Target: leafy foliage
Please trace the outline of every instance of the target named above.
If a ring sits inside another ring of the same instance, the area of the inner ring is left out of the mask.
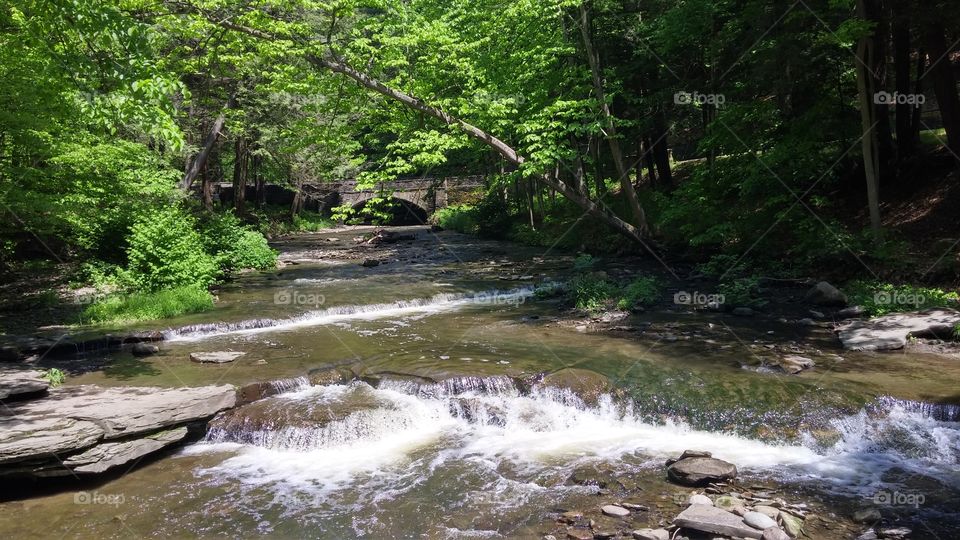
[[[269,247],[265,238],[258,232],[242,225],[239,219],[232,213],[210,215],[200,229],[205,250],[212,255],[222,270],[226,272],[243,269],[257,269],[261,270],[275,267],[277,253]]]
[[[638,306],[647,306],[656,303],[660,298],[662,291],[662,286],[660,282],[657,278],[650,276],[641,276],[634,280],[625,287],[617,303],[617,307],[622,310],[628,310]]]
[[[906,284],[898,285],[874,281],[853,281],[844,287],[850,304],[863,306],[868,314],[872,316],[879,316],[894,312],[913,311],[936,307],[946,307],[955,309],[960,307],[960,296],[957,291],[946,291],[939,288],[923,287]]]
[[[150,292],[138,292],[125,295],[112,295],[87,307],[81,315],[81,320],[86,323],[119,323],[161,319],[180,315],[205,311],[213,307],[213,297],[207,290],[191,285]]]
[[[196,228],[195,219],[177,207],[170,207],[147,213],[132,226],[127,252],[129,277],[137,287],[147,291],[186,286],[205,288],[214,282],[218,275],[217,259],[205,251],[203,242]]]

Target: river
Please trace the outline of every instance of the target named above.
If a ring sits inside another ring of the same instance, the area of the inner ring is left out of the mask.
[[[228,412],[212,422],[206,438],[101,482],[0,504],[0,532],[10,537],[92,537],[537,538],[556,529],[556,513],[628,498],[652,507],[636,517],[635,527],[666,522],[679,511],[674,498],[689,491],[665,482],[662,462],[686,449],[704,449],[739,466],[742,484],[815,505],[827,519],[811,527],[813,538],[851,538],[850,513],[866,504],[878,505],[886,519],[911,526],[915,539],[960,537],[960,409],[954,405],[959,362],[932,355],[845,353],[828,330],[670,308],[656,309],[623,321],[623,325],[661,331],[669,340],[593,333],[556,317],[571,317],[546,291],[572,274],[572,255],[412,227],[398,229],[417,238],[364,251],[353,240],[364,228],[302,235],[279,243],[286,265],[277,271],[244,275],[223,286],[215,311],[163,322],[162,354],[142,360],[120,351],[56,365],[69,372],[68,384],[177,386],[274,380],[285,392]],[[794,377],[746,368],[763,343],[800,340],[824,353],[815,370]],[[189,362],[190,352],[225,350],[246,353],[232,364],[212,365]],[[325,384],[311,384],[308,373],[337,374]],[[357,263],[373,256],[387,263],[368,268]]]

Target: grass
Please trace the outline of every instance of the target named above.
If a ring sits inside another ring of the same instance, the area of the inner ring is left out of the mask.
[[[467,234],[476,234],[478,227],[478,218],[476,208],[472,205],[457,205],[443,208],[437,209],[432,218],[432,221],[444,229]]]
[[[870,316],[879,316],[894,312],[913,311],[936,307],[948,307],[956,309],[960,306],[960,297],[956,291],[946,291],[942,289],[866,281],[854,281],[844,287],[851,305],[862,305]]]
[[[929,148],[936,148],[946,144],[946,132],[944,127],[939,129],[925,130],[919,132],[920,145]]]
[[[617,304],[617,307],[622,310],[628,310],[638,306],[648,306],[657,302],[661,294],[661,286],[658,280],[654,277],[638,277],[625,287]]]
[[[185,314],[205,311],[213,307],[213,297],[207,290],[189,286],[152,292],[141,292],[122,295],[111,296],[86,308],[81,316],[82,323],[120,323],[162,319]]]

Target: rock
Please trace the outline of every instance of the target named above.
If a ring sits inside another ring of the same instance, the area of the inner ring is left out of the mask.
[[[858,540],[877,540],[878,536],[876,532],[872,529],[868,529],[855,538]]]
[[[736,466],[728,462],[714,458],[698,457],[693,457],[680,460],[667,467],[667,475],[670,480],[682,485],[697,486],[715,482],[721,482],[735,478],[737,474]]]
[[[816,325],[816,323],[813,319],[809,318],[803,318],[799,320],[798,319],[798,324],[806,326],[812,326]]]
[[[689,458],[699,457],[708,458],[712,457],[712,453],[707,451],[697,450],[693,450],[687,449],[678,457],[669,459],[665,462],[665,466],[669,466],[676,462],[684,459]]]
[[[714,505],[727,511],[734,512],[738,508],[744,508],[745,506],[744,501],[736,497],[728,495],[720,495],[714,501]]]
[[[624,502],[620,502],[620,506],[632,511],[649,511],[649,507],[641,504],[632,503]]]
[[[142,438],[126,441],[110,442],[97,445],[84,452],[71,456],[63,461],[63,465],[74,472],[80,474],[102,473],[115,466],[122,465],[178,442],[184,439],[188,432],[187,427],[182,426],[171,430],[164,431]]]
[[[822,306],[844,306],[847,302],[846,296],[836,288],[826,281],[821,281],[808,290],[804,298],[808,302]]]
[[[799,537],[802,532],[804,520],[787,512],[780,512],[778,516],[779,522],[789,536],[795,538]]]
[[[369,268],[378,266],[380,265],[380,261],[376,259],[365,259],[361,264],[361,266]]]
[[[875,508],[865,508],[855,512],[852,517],[854,522],[871,524],[877,522],[881,519],[881,513]]]
[[[814,361],[807,357],[796,355],[788,355],[778,360],[779,367],[785,372],[791,374],[795,374],[807,369],[814,367]]]
[[[151,343],[137,342],[139,343],[135,343],[131,349],[132,354],[137,357],[144,357],[159,353],[160,350],[158,346]]]
[[[646,528],[633,531],[632,535],[635,540],[670,540],[670,532],[665,529],[654,529]]]
[[[593,533],[589,530],[577,528],[572,528],[567,530],[567,538],[570,540],[593,540]]]
[[[748,511],[743,517],[744,522],[748,525],[757,529],[762,530],[777,526],[776,521],[770,517],[760,512],[754,511]]]
[[[46,392],[49,387],[49,381],[44,377],[45,373],[39,370],[2,369],[0,372],[0,401],[6,400],[27,398]]]
[[[539,386],[550,388],[568,389],[588,404],[595,404],[602,394],[610,393],[613,389],[608,377],[593,371],[576,368],[564,368],[547,375],[540,381]]]
[[[583,518],[583,514],[581,512],[573,511],[567,511],[560,515],[558,519],[559,521],[567,523],[575,523]]]
[[[938,336],[944,339],[952,338],[955,327],[960,323],[960,314],[957,310],[942,308],[934,308],[919,312],[897,313],[871,319],[852,321],[839,329],[838,336],[846,349],[861,351],[895,350],[903,348],[910,336]]]
[[[713,506],[699,505],[691,505],[672,520],[674,525],[682,527],[715,534],[738,537],[758,539],[762,537],[762,532],[747,525],[743,519],[731,513]]]
[[[214,363],[219,364],[233,362],[238,358],[246,354],[245,352],[222,351],[216,351],[214,352],[196,352],[190,354],[190,360],[194,362],[203,363]]]
[[[713,506],[713,501],[708,497],[704,495],[700,494],[692,494],[688,500],[688,504],[692,505],[694,504],[709,505]]]
[[[738,307],[733,309],[731,313],[736,316],[743,316],[745,317],[754,315],[754,310],[748,307]]]
[[[613,517],[625,517],[630,515],[630,511],[620,506],[616,505],[606,505],[601,507],[601,511],[606,515]]]
[[[315,386],[324,386],[338,384],[344,384],[353,378],[353,373],[346,369],[340,369],[333,367],[321,368],[313,369],[308,372],[308,378],[311,384]]]
[[[774,526],[764,530],[762,535],[761,540],[791,540],[790,536],[778,527]]]
[[[776,520],[779,514],[780,514],[780,510],[771,506],[762,505],[758,505],[753,507],[753,511],[761,513],[771,518],[772,519]]]
[[[840,310],[835,314],[838,319],[845,319],[861,317],[866,313],[866,309],[860,305],[848,307]]]
[[[815,310],[809,310],[808,313],[812,318],[817,319],[823,319],[825,318],[825,314],[819,311]]]
[[[0,429],[3,433],[3,437],[0,441],[0,464],[4,464],[39,458],[46,459],[58,454],[79,450],[92,446],[104,436],[104,430],[94,422],[65,417],[36,415],[21,415],[11,418],[0,417]]]
[[[904,527],[888,527],[886,528],[881,528],[877,533],[880,538],[901,539],[905,538],[912,533],[911,529]]]

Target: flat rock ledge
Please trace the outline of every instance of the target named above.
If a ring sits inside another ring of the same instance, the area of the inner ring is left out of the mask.
[[[933,336],[949,340],[953,335],[954,329],[960,322],[960,311],[943,308],[935,308],[918,312],[900,313],[892,314],[867,320],[859,320],[848,323],[838,329],[838,336],[845,348],[850,350],[869,351],[894,350],[903,348],[911,336]]]
[[[49,382],[44,376],[44,372],[37,370],[22,370],[6,369],[0,369],[0,401],[22,399],[41,394],[47,391],[49,387]]]
[[[189,388],[125,387],[104,387],[85,385],[50,389],[42,398],[10,402],[0,412],[0,477],[16,477],[35,478],[97,474],[125,464],[184,440],[188,434],[188,426],[209,419],[220,411],[234,407],[237,397],[237,389],[230,385],[209,386]]]

